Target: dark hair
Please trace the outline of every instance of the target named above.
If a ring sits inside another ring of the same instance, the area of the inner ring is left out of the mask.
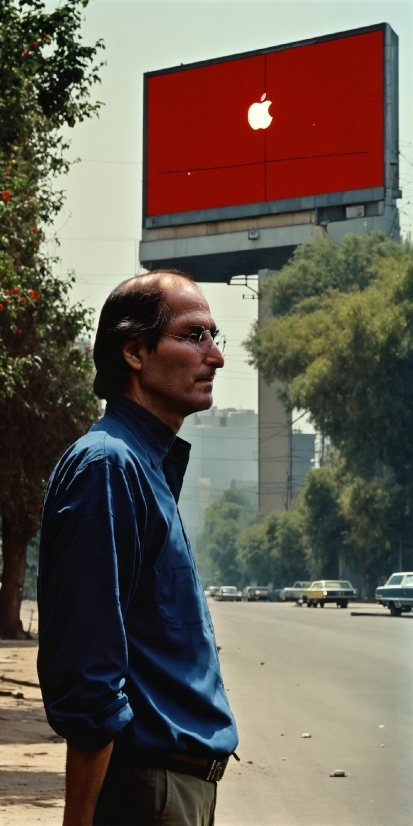
[[[172,314],[167,304],[162,284],[163,276],[170,274],[192,281],[192,276],[177,269],[157,269],[142,276],[136,276],[121,283],[111,292],[102,309],[98,326],[93,353],[96,370],[96,374],[93,387],[95,394],[100,398],[110,400],[123,394],[128,384],[129,376],[129,368],[123,356],[123,348],[127,341],[136,339],[145,344],[150,352],[156,350],[166,324],[172,320]]]

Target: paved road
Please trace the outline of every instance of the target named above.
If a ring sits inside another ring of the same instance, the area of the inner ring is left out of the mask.
[[[211,603],[211,607],[220,653],[224,680],[239,727],[241,764],[233,760],[219,788],[216,826],[413,826],[413,616],[392,618],[381,608],[358,607],[352,610],[374,610],[378,616],[351,616],[350,611],[329,607],[308,610],[291,604]],[[334,769],[344,769],[349,776],[338,778],[329,776]],[[305,732],[312,734],[311,740],[300,737]]]

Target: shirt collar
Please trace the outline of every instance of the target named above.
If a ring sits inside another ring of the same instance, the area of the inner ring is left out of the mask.
[[[121,396],[115,400],[107,403],[105,415],[119,420],[128,427],[143,445],[147,451],[150,458],[155,467],[159,466],[169,453],[175,444],[175,449],[173,453],[182,451],[187,454],[187,461],[189,457],[190,445],[178,436],[158,418],[141,406],[125,396]]]

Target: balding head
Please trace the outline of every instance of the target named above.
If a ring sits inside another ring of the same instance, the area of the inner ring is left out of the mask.
[[[115,288],[109,297],[108,300],[115,294],[128,293],[148,289],[154,289],[159,288],[166,292],[169,288],[178,284],[180,280],[188,281],[195,284],[194,280],[192,276],[177,269],[172,268],[170,269],[157,269],[142,275],[132,277],[122,282]]]
[[[117,286],[108,297],[101,311],[94,349],[94,359],[97,371],[94,383],[94,391],[99,398],[110,400],[123,394],[128,384],[129,370],[123,356],[123,348],[127,341],[135,338],[139,344],[145,344],[149,352],[155,351],[165,326],[172,320],[173,314],[168,305],[167,296],[170,289],[175,292],[181,280],[183,286],[191,284],[194,290],[199,291],[191,276],[174,269],[169,270],[165,269],[128,279]]]

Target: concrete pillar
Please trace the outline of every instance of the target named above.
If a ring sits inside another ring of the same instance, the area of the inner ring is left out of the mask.
[[[259,374],[258,383],[258,502],[260,514],[266,515],[273,511],[282,512],[289,508],[291,500],[291,467],[292,463],[291,442],[291,415],[287,413],[283,404],[278,397],[278,391],[282,386],[279,382],[275,382],[268,386]],[[258,274],[260,293],[264,279],[274,273],[269,270],[260,270]],[[259,300],[258,323],[262,324],[265,320],[264,302]]]

